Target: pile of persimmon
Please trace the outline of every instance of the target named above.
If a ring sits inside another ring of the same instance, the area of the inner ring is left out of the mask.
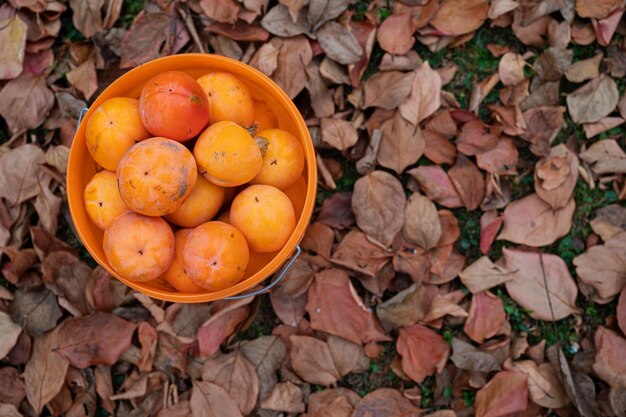
[[[168,71],[155,76],[145,84],[138,99],[123,97],[110,98],[97,107],[87,122],[86,140],[89,152],[100,168],[84,189],[86,211],[95,225],[104,231],[103,247],[106,258],[113,270],[130,281],[141,282],[164,280],[180,292],[218,291],[237,284],[257,264],[283,247],[292,235],[302,208],[304,153],[300,141],[288,131],[278,128],[276,117],[264,102],[254,100],[248,87],[232,74],[220,72],[205,74],[196,80],[184,72]]]

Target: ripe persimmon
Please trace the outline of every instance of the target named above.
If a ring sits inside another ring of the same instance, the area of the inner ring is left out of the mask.
[[[249,261],[249,249],[246,240],[241,232],[232,225],[216,221],[202,224],[191,231],[188,236],[183,251],[183,262],[185,270],[195,284],[212,291],[218,291],[233,286],[243,278]]]
[[[292,204],[288,197],[281,191],[275,187],[267,185],[253,185],[240,192],[232,203],[230,211],[230,222],[243,233],[251,250],[257,252],[272,252],[281,249],[290,237],[295,229],[295,216]]]
[[[105,230],[103,242],[103,247],[106,258],[113,269],[123,277],[136,282],[143,282],[155,279],[164,273],[170,266],[174,257],[174,235],[166,221],[159,217],[149,217],[130,211],[116,217]]]
[[[293,206],[296,218],[296,219],[300,218],[301,214],[303,210],[306,198],[307,190],[307,184],[305,178],[301,175],[294,183],[287,187],[282,190],[287,196],[290,200]]]
[[[139,111],[139,101],[134,99],[123,97],[116,97],[107,100],[95,109],[87,122],[85,137],[87,147],[91,155],[97,163],[107,170],[115,171],[124,153],[136,143],[151,136],[142,123]]]
[[[209,123],[212,124],[217,122],[226,120],[231,121],[245,127],[251,126],[254,122],[254,106],[251,94],[247,86],[232,74],[221,72],[215,72],[201,76],[197,81],[201,86],[206,94],[209,102]]]
[[[199,176],[191,193],[177,210],[164,217],[170,222],[182,227],[195,227],[212,219],[219,211],[224,200],[224,188],[213,184],[201,176]]]
[[[261,168],[262,160],[261,151],[252,136],[243,128],[237,124],[230,121],[220,121],[208,127],[199,137],[193,149],[193,153],[201,172],[208,180],[217,185],[227,187],[234,187],[248,182],[256,176]]]
[[[257,134],[257,138],[267,139],[267,148],[262,158],[262,166],[259,172],[251,182],[254,184],[260,184],[271,185],[279,189],[283,189],[294,183],[301,175],[304,165],[304,152],[302,146],[296,137],[284,130],[280,129],[271,129],[261,131]]]
[[[201,132],[207,126],[209,114],[209,105],[207,97],[201,86],[188,74],[178,71],[166,71],[155,76],[144,85],[139,100],[139,108],[142,122],[146,128],[152,135],[166,137],[181,142],[191,139]]]
[[[120,162],[117,172],[118,185],[121,197],[130,209],[142,214],[150,216],[163,216],[174,212],[179,208],[195,187],[197,179],[197,167],[192,154],[186,147],[178,142],[163,137],[154,137],[138,143],[128,150]]]
[[[257,131],[261,131],[278,127],[278,123],[274,114],[269,108],[266,103],[262,101],[254,100],[254,110],[255,122]]]
[[[116,175],[114,172],[103,170],[93,176],[85,188],[84,193],[84,200],[87,213],[90,218],[99,228],[104,230],[114,219],[123,213],[130,210],[121,197],[118,188]]]
[[[183,250],[187,237],[192,230],[192,229],[187,228],[185,229],[180,229],[174,233],[175,245],[175,253],[171,264],[167,271],[163,274],[162,278],[166,280],[170,284],[180,292],[189,293],[195,293],[205,291],[205,289],[196,285],[187,274],[184,268],[183,261]]]

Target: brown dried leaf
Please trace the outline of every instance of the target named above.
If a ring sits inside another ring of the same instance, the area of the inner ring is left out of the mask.
[[[595,213],[596,217],[589,223],[595,233],[601,237],[603,241],[607,241],[612,237],[621,232],[626,230],[626,208],[618,204],[611,204],[597,210]]]
[[[383,249],[369,240],[365,234],[357,229],[354,229],[347,234],[339,244],[330,260],[333,263],[372,277],[376,277],[383,268],[390,260],[391,253]]]
[[[527,408],[528,382],[526,374],[512,371],[503,371],[498,373],[482,388],[477,392],[475,405],[476,413],[476,417],[496,417],[523,411]]]
[[[62,251],[56,251],[48,254],[42,263],[41,267],[43,275],[43,279],[47,286],[59,297],[63,297],[68,301],[82,314],[86,314],[90,311],[85,295],[85,285],[92,271],[87,265],[79,260],[79,258],[68,252]]]
[[[510,271],[502,266],[494,264],[488,257],[483,256],[466,268],[459,274],[461,281],[468,289],[471,293],[476,294],[511,280],[514,278],[514,274]]]
[[[12,320],[10,316],[4,312],[0,311],[0,334],[2,334],[2,338],[0,340],[0,359],[4,359],[7,354],[11,351],[17,342],[19,336],[22,331],[22,328]]]
[[[25,386],[20,371],[13,367],[9,366],[6,366],[0,369],[0,402],[19,406],[26,395]]]
[[[286,345],[279,337],[275,336],[265,335],[253,340],[245,342],[240,349],[242,353],[254,367],[258,376],[259,386],[259,399],[263,400],[270,394],[277,382],[276,372],[286,355]]]
[[[579,61],[570,66],[565,72],[566,78],[571,82],[578,83],[599,77],[599,66],[604,56],[602,53],[598,53],[592,58]]]
[[[210,18],[219,22],[232,24],[236,22],[239,11],[239,7],[234,0],[200,0],[199,5],[204,13]]]
[[[48,87],[44,76],[32,74],[22,74],[11,80],[0,90],[0,114],[5,120],[12,134],[16,134],[21,133],[28,129],[33,129],[38,127],[44,120],[54,105],[54,95]]]
[[[275,35],[283,37],[291,37],[308,33],[310,29],[310,26],[305,13],[302,11],[297,14],[297,19],[293,19],[288,8],[281,4],[278,4],[268,11],[261,20],[261,24],[266,30]]]
[[[425,193],[428,198],[441,205],[448,208],[458,208],[464,206],[448,175],[440,165],[431,165],[429,166],[420,166],[407,172],[416,179],[421,189]]]
[[[254,367],[239,350],[224,356],[219,356],[216,358],[207,360],[203,365],[202,378],[205,381],[211,382],[220,386],[226,390],[234,399],[243,415],[249,414],[254,408],[256,404],[259,391],[259,382],[257,374]]]
[[[626,335],[626,286],[620,294],[618,304],[616,310],[616,316],[619,328],[622,332],[622,334]]]
[[[197,381],[193,380],[193,386],[190,399],[190,406],[193,417],[244,417],[239,410],[236,402],[226,390],[220,386],[206,381]]]
[[[25,368],[24,377],[27,399],[32,406],[36,414],[40,414],[44,406],[56,396],[64,385],[65,378],[69,365],[69,361],[56,352],[55,348],[59,342],[59,333],[57,329],[42,336],[35,338],[32,355]]]
[[[472,211],[479,207],[483,200],[485,193],[485,188],[483,175],[472,161],[463,155],[459,155],[454,166],[448,170],[448,174],[461,200],[468,211]]]
[[[511,52],[506,52],[500,60],[498,73],[503,85],[510,86],[520,83],[524,78],[524,69],[525,63],[524,59],[521,55]]]
[[[492,133],[492,129],[480,120],[472,120],[463,125],[457,138],[456,144],[459,151],[460,152],[468,156],[472,156],[492,149],[498,144],[498,136]]]
[[[421,383],[428,376],[432,375],[436,372],[441,372],[447,361],[450,352],[450,347],[439,334],[420,324],[400,328],[396,345],[396,349],[402,357],[402,369],[405,374],[417,383]]]
[[[569,232],[572,225],[572,218],[575,208],[575,203],[572,198],[565,207],[555,210],[541,199],[537,194],[531,194],[519,200],[513,201],[506,208],[504,214],[504,224],[498,240],[504,240],[535,247],[549,245]]]
[[[605,140],[597,141],[586,150],[580,154],[580,158],[591,166],[592,171],[597,174],[626,173],[626,154],[615,139],[607,139]]]
[[[438,110],[441,105],[441,100],[442,80],[438,72],[432,69],[427,60],[422,66],[413,71],[412,87],[410,95],[400,104],[399,109],[401,115],[415,126]]]
[[[516,175],[517,171],[516,167],[519,159],[519,153],[512,139],[502,135],[498,140],[495,147],[487,151],[476,154],[476,160],[478,167],[492,174],[505,175]]]
[[[471,339],[480,344],[497,334],[504,323],[506,319],[503,302],[500,298],[487,291],[482,291],[475,294],[472,298],[468,317],[464,326],[464,331]]]
[[[454,365],[460,369],[476,372],[480,372],[487,373],[501,370],[501,368],[496,357],[488,353],[481,351],[472,345],[457,338],[453,338],[452,345],[453,353],[450,358]]]
[[[341,64],[352,64],[358,62],[363,54],[363,51],[357,39],[349,29],[337,22],[331,21],[322,26],[316,33],[321,49],[325,52],[328,57]]]
[[[585,133],[585,136],[589,139],[594,137],[600,134],[615,128],[621,125],[626,122],[622,117],[607,117],[596,123],[586,124],[583,125],[583,129]]]
[[[442,227],[436,207],[432,201],[416,192],[409,199],[405,209],[405,223],[402,230],[404,238],[409,242],[417,245],[426,250],[434,248],[438,243],[442,235]]]
[[[358,139],[358,134],[356,129],[350,122],[332,117],[326,117],[321,119],[322,140],[326,143],[335,148],[343,151],[355,145]]]
[[[268,397],[260,403],[260,408],[291,413],[301,413],[305,411],[305,406],[303,400],[303,394],[301,388],[288,381],[276,385]]]
[[[513,272],[514,279],[505,283],[507,291],[513,300],[529,311],[529,315],[535,319],[549,321],[560,320],[579,311],[575,304],[578,291],[576,284],[572,278],[564,261],[559,256],[532,252],[524,252],[519,250],[503,249],[503,255],[505,267]]]
[[[290,355],[292,367],[297,374],[306,381],[311,383],[323,385],[330,385],[336,382],[341,376],[335,365],[330,349],[326,343],[313,337],[292,335],[289,339],[291,343],[291,348]]]
[[[278,63],[279,50],[271,43],[268,42],[263,44],[256,52],[252,58],[249,64],[260,71],[266,75],[271,76],[277,67]]]
[[[407,167],[416,163],[424,152],[425,146],[425,142],[423,137],[419,128],[406,121],[397,111],[393,118],[386,121],[382,126],[383,135],[377,156],[377,160],[380,165],[387,168],[393,169],[396,173],[401,174]]]
[[[430,24],[446,35],[458,36],[472,32],[479,28],[487,18],[490,7],[489,3],[484,0],[445,0],[441,3],[437,12],[430,21]]]
[[[376,313],[384,327],[388,330],[400,327],[414,324],[423,320],[430,309],[430,305],[437,293],[436,287],[432,286],[420,285],[419,283],[415,283],[406,289],[399,292],[395,295],[377,306]]]
[[[98,83],[96,71],[96,65],[93,56],[75,68],[65,74],[66,75],[68,82],[82,93],[87,101],[89,100],[98,88]]]
[[[595,346],[597,351],[593,365],[593,369],[600,378],[609,384],[612,388],[626,388],[626,365],[623,359],[626,354],[626,340],[614,332],[604,327],[600,326],[596,332],[595,337]]]
[[[232,309],[227,309],[219,314],[215,314],[204,324],[198,329],[197,334],[199,350],[201,356],[210,356],[219,350],[221,343],[235,331],[248,314],[248,306],[244,305],[240,307]]]
[[[331,92],[322,78],[320,70],[320,64],[316,61],[312,61],[306,69],[308,77],[308,79],[306,87],[309,92],[311,100],[311,105],[317,117],[329,117],[333,115],[335,111],[335,106]]]
[[[389,388],[381,388],[367,394],[355,407],[352,417],[416,417],[421,414],[420,410],[397,390]]]
[[[398,71],[389,71],[385,72],[379,72],[367,80],[363,85],[363,108],[373,107],[378,107],[390,110],[397,108],[409,95],[412,90],[414,73],[405,73]]]
[[[39,336],[55,327],[57,322],[62,315],[56,298],[53,293],[43,286],[39,286],[28,290],[18,289],[14,294],[14,299],[10,306],[10,314],[13,320],[24,328],[27,334],[34,337]]]
[[[59,327],[59,339],[55,351],[69,360],[71,364],[79,369],[98,364],[113,365],[118,359],[122,352],[128,349],[131,343],[132,336],[137,326],[115,315],[101,312],[97,312],[88,316],[71,318],[64,321]]]
[[[249,24],[248,22],[241,20],[237,20],[234,24],[214,22],[207,26],[206,25],[206,30],[211,33],[215,33],[237,41],[266,42],[269,38],[269,33],[265,30],[257,23]],[[269,44],[265,42],[262,47]]]
[[[516,361],[506,370],[514,370],[528,375],[528,388],[530,397],[533,402],[543,407],[550,408],[561,408],[568,404],[570,401],[560,381],[559,376],[551,364],[547,363],[539,365],[530,360]]]
[[[618,103],[619,97],[619,93],[615,82],[610,76],[602,75],[592,80],[567,96],[567,105],[569,113],[575,123],[594,123],[599,121],[614,111]]]
[[[390,16],[382,23],[378,29],[377,37],[380,47],[385,51],[393,55],[403,55],[409,52],[415,43],[415,39],[413,36],[413,31],[412,17],[410,13],[398,13]]]
[[[603,18],[607,17],[610,14],[617,8],[623,5],[622,0],[576,0],[576,12],[580,17]]]
[[[0,79],[12,79],[18,76],[22,72],[26,45],[28,25],[23,20],[18,13],[14,13],[11,18],[5,19],[0,18],[0,44],[4,46],[0,50]]]
[[[309,289],[308,301],[306,306],[311,322],[311,327],[346,339],[358,344],[374,341],[383,341],[388,339],[373,313],[363,305],[363,301],[357,294],[346,272],[338,269],[328,269],[317,274],[315,280]]]
[[[425,142],[424,156],[436,164],[453,164],[455,160],[457,152],[455,146],[449,139],[442,135],[428,129],[420,131]]]
[[[273,79],[287,94],[292,99],[299,94],[305,86],[307,81],[305,69],[312,60],[312,50],[308,39],[304,35],[291,38],[274,38],[270,41],[279,51],[276,70],[272,74]]]
[[[317,218],[319,222],[327,225],[336,229],[344,229],[349,227],[355,222],[354,215],[351,204],[352,198],[352,192],[338,192],[323,201],[322,207]]]
[[[540,106],[531,108],[523,113],[524,122],[526,126],[526,132],[519,136],[531,143],[531,151],[538,156],[544,156],[548,154],[550,145],[565,124],[564,115],[565,111],[565,107]]]
[[[538,162],[535,167],[535,190],[538,196],[551,206],[555,210],[566,206],[571,198],[578,179],[579,171],[578,169],[579,165],[578,159],[574,153],[569,151],[563,143],[550,149],[550,154]]]
[[[385,246],[389,246],[404,224],[404,207],[406,203],[406,198],[401,184],[398,179],[384,171],[373,171],[360,178],[355,182],[352,198],[352,208],[359,228]]]

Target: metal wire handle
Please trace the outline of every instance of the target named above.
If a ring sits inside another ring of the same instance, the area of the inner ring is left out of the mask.
[[[87,112],[88,112],[89,108],[85,107],[83,107],[80,112],[78,119],[78,124],[79,126],[81,122]]]
[[[296,245],[295,252],[291,259],[283,266],[281,270],[271,282],[269,285],[258,290],[246,294],[233,296],[229,297],[225,297],[225,299],[230,300],[235,300],[255,296],[268,291],[282,280],[286,274],[297,258],[298,258],[302,251],[299,245]]]

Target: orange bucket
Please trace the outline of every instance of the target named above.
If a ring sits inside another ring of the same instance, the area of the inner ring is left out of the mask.
[[[189,303],[205,302],[228,298],[239,298],[256,294],[269,289],[281,278],[300,252],[298,245],[309,223],[315,203],[317,176],[314,147],[304,120],[291,100],[272,80],[254,68],[230,58],[207,54],[182,54],[157,59],[132,69],[112,83],[94,102],[81,121],[72,144],[69,158],[67,176],[67,191],[69,208],[77,235],[93,258],[112,275],[130,287],[151,297],[172,302]],[[162,280],[141,283],[129,281],[115,272],[107,261],[102,247],[103,233],[88,217],[83,200],[83,193],[86,185],[97,171],[97,165],[88,151],[85,138],[86,122],[96,108],[106,100],[118,96],[138,98],[144,83],[159,73],[172,70],[183,71],[196,78],[206,73],[220,71],[232,73],[248,86],[255,100],[263,101],[274,114],[279,127],[292,133],[299,139],[304,148],[306,165],[303,173],[306,185],[297,190],[303,201],[303,207],[292,235],[283,248],[279,252],[251,257],[249,268],[245,276],[237,285],[220,291],[189,294],[178,292]],[[273,275],[284,264],[283,269],[268,287],[246,294],[240,295]]]

